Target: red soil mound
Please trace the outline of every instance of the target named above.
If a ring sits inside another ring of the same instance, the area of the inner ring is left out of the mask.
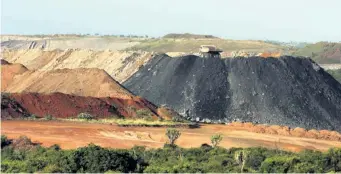
[[[21,74],[27,71],[28,69],[24,66],[21,64],[11,64],[4,60],[1,60],[1,88],[2,90],[6,88],[13,80],[14,76]]]
[[[18,103],[30,113],[35,115],[39,117],[43,117],[47,115],[52,115],[53,117],[60,118],[76,117],[80,113],[88,113],[98,118],[104,118],[112,116],[137,117],[148,117],[156,119],[158,117],[159,117],[156,113],[157,108],[153,105],[144,99],[139,97],[132,97],[131,99],[113,98],[115,97],[100,98],[77,96],[59,93],[46,94],[30,93],[24,93],[20,94],[14,93],[9,95],[9,99],[10,98]]]
[[[6,65],[2,65],[2,92],[11,93],[8,99],[16,102],[30,113],[40,117],[47,115],[51,115],[58,118],[74,117],[81,113],[86,112],[98,117],[105,117],[117,115],[128,117],[150,117],[155,119],[159,117],[157,109],[153,104],[142,98],[135,96],[123,87],[108,74],[103,70],[95,68],[64,69],[60,69],[49,71],[30,71],[21,64],[10,64]],[[17,117],[21,114],[16,114],[12,117]],[[4,108],[8,108],[4,102]]]
[[[277,52],[269,53],[271,52],[265,52],[261,54],[260,57],[267,58],[272,57],[277,58],[281,56],[281,53]]]
[[[20,118],[29,116],[30,115],[19,103],[14,100],[10,98],[8,94],[1,94],[1,118],[4,119]]]

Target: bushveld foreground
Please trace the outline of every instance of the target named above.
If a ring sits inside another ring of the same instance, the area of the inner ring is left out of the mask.
[[[94,144],[89,144],[88,146],[70,150],[63,150],[57,145],[45,147],[32,143],[30,139],[24,136],[14,140],[8,140],[5,136],[1,136],[1,172],[15,173],[22,172],[45,172],[49,173],[66,172],[70,173],[81,172],[104,172],[108,173],[129,172],[170,172],[174,173],[181,172],[252,172],[277,172],[281,173],[294,172],[304,173],[319,172],[341,172],[341,149],[330,149],[326,152],[312,151],[310,150],[297,153],[282,151],[277,149],[271,150],[263,148],[233,148],[227,149],[217,146],[211,146],[205,143],[200,147],[185,149],[175,145],[165,144],[163,148],[153,149],[147,149],[143,146],[135,146],[130,149],[119,149],[103,148]],[[218,145],[220,139],[216,135],[215,139]]]

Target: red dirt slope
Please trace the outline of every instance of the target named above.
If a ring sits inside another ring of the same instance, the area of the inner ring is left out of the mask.
[[[21,118],[26,117],[30,115],[19,103],[14,100],[10,98],[8,94],[3,94],[2,92],[1,97],[1,117],[3,120],[6,119],[17,118]]]
[[[23,93],[21,94],[15,93],[9,95],[9,99],[13,100],[19,104],[24,108],[31,114],[35,114],[39,117],[43,117],[48,114],[53,116],[57,118],[61,118],[76,117],[80,113],[87,112],[94,116],[99,118],[103,118],[113,116],[136,117],[141,116],[141,111],[145,114],[143,116],[149,115],[155,119],[159,117],[156,113],[157,108],[152,104],[146,100],[142,98],[138,97],[133,97],[130,99],[126,99],[110,97],[104,98],[96,98],[92,97],[76,96],[60,93],[45,94],[33,93]]]

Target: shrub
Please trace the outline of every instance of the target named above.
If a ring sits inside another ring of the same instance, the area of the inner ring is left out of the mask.
[[[178,116],[173,116],[172,119],[173,122],[184,122],[185,121],[182,117]]]
[[[275,156],[273,157],[268,158],[261,164],[260,171],[260,172],[267,173],[285,173],[292,172],[293,170],[294,165],[298,162],[298,158],[294,156]]]
[[[36,144],[31,141],[31,139],[26,136],[21,136],[17,139],[13,140],[12,145],[14,147],[17,149],[29,150],[33,148]]]
[[[167,128],[166,135],[168,137],[169,141],[170,144],[173,145],[174,145],[176,140],[180,137],[181,134],[180,131],[175,129],[169,128],[168,130]]]
[[[79,113],[77,117],[78,119],[91,120],[95,118],[90,114],[88,113],[81,113],[80,114]]]
[[[34,120],[38,119],[37,115],[33,114],[30,115],[24,119],[30,120]]]
[[[333,148],[331,149],[329,149],[326,155],[327,156],[327,160],[330,167],[332,171],[339,172],[341,171],[341,149],[337,149]]]
[[[148,121],[152,121],[153,120],[152,117],[153,113],[148,109],[140,109],[136,111],[136,114],[137,118],[143,119]]]
[[[10,144],[10,142],[5,135],[1,135],[1,149],[6,146]]]
[[[74,173],[76,172],[85,173],[92,172],[90,173],[105,172],[110,170],[114,171],[118,171],[126,173],[135,171],[136,167],[136,162],[132,156],[127,152],[121,152],[102,148],[91,143],[89,146],[78,149],[72,153],[72,160],[76,165],[72,172]]]
[[[46,121],[47,120],[53,120],[55,118],[51,115],[49,114],[44,117]]]
[[[218,134],[211,136],[211,142],[213,146],[214,147],[215,147],[221,142],[223,137],[222,136],[221,134]]]
[[[54,150],[57,151],[61,150],[60,146],[57,144],[55,144],[49,147],[49,148]]]
[[[125,117],[124,116],[119,114],[114,114],[116,115],[111,115],[110,118],[113,119],[125,119]]]
[[[29,168],[26,162],[25,161],[15,160],[4,160],[2,161],[1,162],[1,172],[4,173],[21,173],[23,172],[32,173],[33,171],[29,169]]]
[[[48,165],[44,167],[42,171],[44,173],[63,173],[63,172],[58,166],[54,165]]]

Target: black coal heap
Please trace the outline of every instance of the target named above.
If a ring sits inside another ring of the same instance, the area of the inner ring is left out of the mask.
[[[258,57],[244,58],[228,58],[224,59],[214,58],[203,58],[191,55],[182,57],[173,58],[163,54],[155,57],[123,84],[128,89],[137,95],[141,96],[158,105],[167,105],[189,119],[210,122],[228,122],[236,120],[249,122],[291,126],[292,127],[301,127],[309,129],[325,129],[341,131],[341,84],[310,59],[285,56],[280,58],[262,58]]]

